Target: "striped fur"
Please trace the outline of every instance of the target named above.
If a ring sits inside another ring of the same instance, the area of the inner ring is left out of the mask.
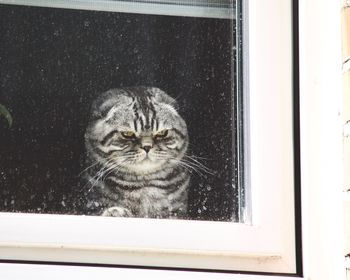
[[[185,165],[180,163],[186,153],[188,145],[188,137],[186,124],[176,110],[176,101],[158,88],[140,87],[131,88],[113,89],[101,94],[93,104],[90,121],[85,134],[86,158],[86,168],[84,173],[86,193],[88,198],[87,207],[87,213],[123,217],[174,218],[185,218],[187,210],[187,197],[190,175]]]

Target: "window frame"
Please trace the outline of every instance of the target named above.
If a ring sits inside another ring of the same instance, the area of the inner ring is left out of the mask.
[[[292,52],[292,2],[275,0],[262,1],[252,0],[249,4],[249,65],[248,69],[250,98],[249,103],[250,151],[252,208],[253,216],[252,225],[245,225],[215,222],[160,220],[104,218],[100,217],[79,217],[51,215],[0,213],[0,222],[5,229],[0,236],[1,259],[64,262],[81,262],[141,266],[179,267],[233,271],[246,271],[293,274],[297,274],[294,205],[294,168],[293,137]],[[172,233],[181,232],[181,242],[174,242],[176,235],[170,237],[164,244],[162,239],[156,238],[160,245],[155,246],[140,239],[136,243],[129,239],[131,232],[139,232],[142,224],[142,234],[150,237],[156,223],[162,228],[159,237],[168,233],[170,228]],[[108,232],[116,232],[121,228],[129,230],[122,232],[124,243],[115,243],[114,237],[107,241],[98,229],[103,227]],[[194,238],[185,242],[183,238],[192,232],[205,232],[206,238],[200,240]],[[69,232],[67,237],[57,233],[61,227],[80,229]],[[272,171],[262,172],[266,166],[266,157],[271,162],[270,169],[279,171],[275,177]],[[263,130],[267,123],[275,128],[268,138]],[[266,65],[272,65],[271,61],[278,62],[271,71],[265,71]],[[228,243],[232,237],[249,242]],[[272,11],[278,16],[266,20],[266,15]],[[80,239],[87,232],[94,232],[94,237],[85,235],[85,240]],[[273,156],[266,147],[274,148]],[[18,228],[25,228],[25,231],[18,232]],[[213,233],[219,234],[210,240]],[[261,96],[264,91],[269,95]],[[282,184],[286,188],[277,188]],[[289,211],[278,211],[285,208]]]

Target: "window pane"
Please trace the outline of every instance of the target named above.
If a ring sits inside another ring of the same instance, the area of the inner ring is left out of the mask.
[[[0,100],[1,108],[0,130],[0,211],[20,212],[105,215],[130,217],[171,218],[242,222],[245,205],[243,182],[243,109],[241,85],[240,60],[239,22],[232,17],[178,16],[102,11],[62,9],[16,5],[0,5]],[[233,15],[236,4],[230,1],[114,1],[151,5],[157,4],[198,7],[223,8]],[[97,4],[103,1],[84,1]]]

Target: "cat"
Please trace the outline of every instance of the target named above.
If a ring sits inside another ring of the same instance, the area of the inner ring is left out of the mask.
[[[95,214],[104,216],[123,217],[166,218],[187,218],[187,211],[188,191],[190,180],[190,172],[186,165],[186,161],[182,161],[186,155],[189,139],[186,123],[176,110],[177,105],[174,99],[158,88],[150,87],[134,87],[130,88],[111,89],[101,94],[93,103],[90,115],[90,120],[86,129],[85,138],[86,157],[85,162],[87,167],[84,172],[87,214]]]

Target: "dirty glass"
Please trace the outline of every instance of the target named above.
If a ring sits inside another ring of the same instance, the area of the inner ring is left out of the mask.
[[[30,1],[11,1],[12,5],[0,3],[0,212],[13,212],[158,218],[174,218],[200,220],[241,222],[245,207],[244,168],[244,126],[242,97],[240,4],[234,0],[210,1],[205,0],[189,1],[160,0],[156,1],[105,1],[99,6],[99,1],[85,1],[88,5],[74,6],[77,1],[66,1],[66,7],[44,7],[32,6]]]

